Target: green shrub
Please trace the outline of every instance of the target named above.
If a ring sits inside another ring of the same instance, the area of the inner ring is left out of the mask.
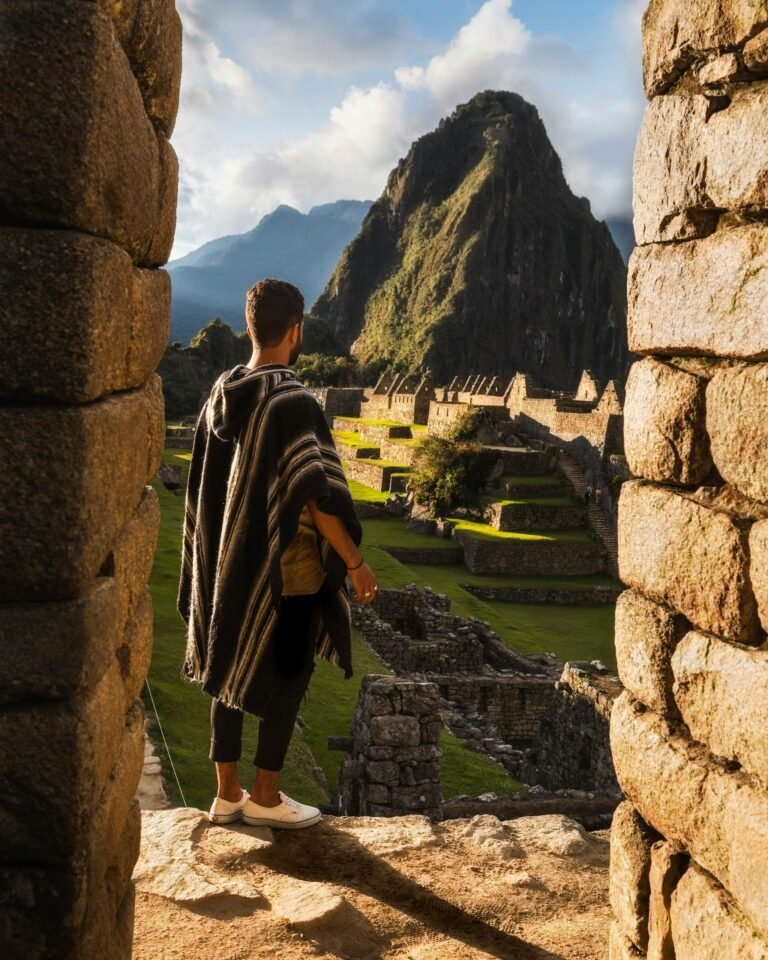
[[[469,409],[459,417],[451,430],[444,436],[429,435],[421,443],[414,458],[408,489],[412,491],[417,502],[431,506],[433,513],[442,518],[458,505],[478,505],[480,501],[480,490],[496,460],[496,454],[491,451],[484,450],[478,442],[472,439],[483,418],[481,411]]]

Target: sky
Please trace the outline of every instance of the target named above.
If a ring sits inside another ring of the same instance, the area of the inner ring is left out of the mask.
[[[282,202],[306,213],[312,206],[341,199],[375,200],[383,191],[389,171],[406,155],[412,142],[482,89],[515,90],[537,107],[574,193],[589,198],[596,217],[631,216],[632,154],[645,104],[640,77],[640,17],[647,0],[176,0],[184,29],[181,104],[172,141],[180,160],[180,187],[174,259],[216,237],[247,231]]]

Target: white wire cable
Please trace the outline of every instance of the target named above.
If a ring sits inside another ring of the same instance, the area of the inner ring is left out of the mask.
[[[170,763],[184,807],[188,806],[187,805],[171,755],[159,716],[149,682],[147,677],[145,681],[150,697],[155,715]]]

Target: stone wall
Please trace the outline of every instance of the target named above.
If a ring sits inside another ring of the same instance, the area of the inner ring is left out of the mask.
[[[372,604],[355,604],[352,610],[353,622],[371,648],[398,674],[435,681],[444,702],[463,715],[473,714],[490,738],[490,731],[502,742],[534,738],[554,692],[554,682],[560,671],[559,662],[547,656],[523,656],[506,645],[485,621],[457,616],[450,612],[450,598],[426,587],[422,593],[414,584],[402,589],[382,589]]]
[[[321,387],[309,387],[323,409],[329,426],[333,425],[333,416],[346,416],[357,417],[361,416],[361,406],[363,399],[363,387],[339,387],[323,386]]]
[[[539,784],[550,789],[566,788],[619,794],[610,748],[609,724],[613,702],[622,690],[617,680],[591,664],[570,662],[565,664],[560,680],[555,685],[556,693],[549,702],[549,708],[540,725],[534,746],[528,752],[520,775],[524,782]]]
[[[0,952],[4,957],[131,958],[135,890],[130,877],[138,855],[141,821],[136,791],[143,765],[145,711],[140,697],[152,651],[152,600],[146,582],[153,562],[160,506],[149,482],[161,462],[165,429],[161,383],[155,371],[169,336],[170,281],[160,266],[169,257],[175,226],[177,163],[169,143],[178,104],[182,28],[171,0],[124,3],[62,0],[55,4],[8,0],[0,10],[3,55],[0,59],[0,185],[0,275],[3,348],[0,358],[0,478],[5,494],[0,514],[0,655],[3,665],[0,687],[0,886],[3,892]]]
[[[619,504],[619,570],[628,588],[617,605],[616,643],[619,674],[626,689],[613,706],[611,736],[617,779],[627,798],[614,819],[611,862],[612,959],[643,956],[695,960],[768,958],[768,791],[766,739],[768,691],[768,417],[768,222],[768,93],[768,6],[763,0],[687,3],[677,0],[652,0],[643,19],[645,89],[650,100],[637,145],[634,178],[635,249],[629,267],[629,346],[644,357],[632,367],[627,385],[625,439],[628,464],[635,478],[624,485]]]
[[[551,530],[555,531],[573,528],[586,525],[586,506],[578,503],[566,506],[556,506],[543,504],[496,501],[488,506],[488,519],[492,526],[499,531],[522,531],[529,530],[538,531]]]
[[[441,760],[440,732],[442,728],[437,687],[431,682],[417,682],[373,674],[362,677],[360,693],[349,736],[329,743],[330,748],[347,750],[338,778],[339,814],[345,816],[400,816],[419,813],[434,820],[441,820]]]
[[[503,573],[515,576],[573,576],[586,575],[605,571],[605,548],[597,541],[572,541],[550,540],[529,541],[510,538],[493,538],[474,535],[471,531],[455,529],[452,536],[464,547],[464,563],[472,573]]]
[[[607,585],[597,585],[582,589],[557,589],[526,587],[487,587],[464,582],[461,587],[481,599],[503,600],[521,603],[536,603],[585,606],[615,603],[621,590]]]

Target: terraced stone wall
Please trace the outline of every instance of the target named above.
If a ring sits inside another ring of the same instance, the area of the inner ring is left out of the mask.
[[[155,371],[169,337],[170,281],[160,266],[169,258],[175,227],[177,160],[169,142],[177,110],[181,63],[181,25],[172,0],[60,0],[56,3],[8,0],[0,8],[0,88],[0,314],[4,343],[0,356],[0,609],[0,916],[0,955],[6,957],[131,958],[135,890],[130,877],[139,851],[141,820],[136,793],[144,756],[144,707],[140,697],[152,650],[152,599],[146,584],[152,564],[159,522],[159,503],[149,483],[161,462],[165,428],[161,382]]]
[[[625,446],[633,479],[624,485],[619,504],[619,570],[628,588],[617,605],[616,642],[619,675],[626,689],[611,711],[611,742],[618,781],[627,798],[614,819],[611,844],[612,960],[641,957],[681,960],[764,960],[768,953],[768,507],[768,10],[765,0],[652,0],[643,19],[645,87],[649,102],[637,146],[634,175],[634,215],[638,244],[629,264],[629,347],[643,357],[629,372],[625,410]]]

